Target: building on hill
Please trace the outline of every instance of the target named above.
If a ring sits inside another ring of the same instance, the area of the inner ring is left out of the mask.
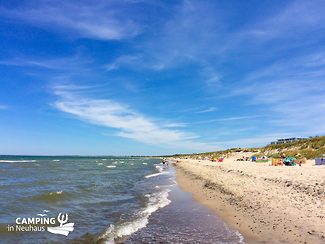
[[[291,143],[294,142],[307,139],[308,138],[287,138],[283,139],[278,139],[277,141],[271,142],[272,145],[277,144]]]

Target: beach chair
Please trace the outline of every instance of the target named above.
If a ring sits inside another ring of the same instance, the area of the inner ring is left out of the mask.
[[[272,158],[272,166],[283,166],[283,160],[278,158]]]
[[[308,161],[307,160],[306,158],[298,158],[300,159],[296,159],[295,163],[296,161],[296,165],[297,163],[299,165],[304,164]]]
[[[315,161],[315,165],[325,165],[325,158],[316,158]]]

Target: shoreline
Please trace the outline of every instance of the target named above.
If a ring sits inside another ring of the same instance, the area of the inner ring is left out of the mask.
[[[232,228],[225,223],[223,219],[216,215],[214,213],[211,209],[194,200],[191,193],[184,191],[176,181],[176,171],[175,166],[171,165],[165,169],[169,172],[162,177],[156,176],[156,180],[162,180],[164,176],[166,182],[158,187],[161,189],[169,189],[168,196],[169,204],[153,212],[148,219],[148,223],[144,227],[139,229],[124,239],[116,243],[227,243],[232,244],[243,243],[244,237],[236,229]],[[169,163],[172,164],[171,160]]]
[[[321,204],[324,200],[324,181],[325,167],[311,166],[311,163],[302,167],[271,167],[268,163],[256,164],[249,162],[237,162],[233,159],[226,159],[224,163],[215,163],[203,160],[174,159],[177,182],[183,191],[191,192],[195,200],[211,209],[224,220],[229,226],[237,230],[245,237],[245,241],[249,243],[325,243],[325,207]]]

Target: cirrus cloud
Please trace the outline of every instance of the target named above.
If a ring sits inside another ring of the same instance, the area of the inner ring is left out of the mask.
[[[77,87],[68,85],[68,86],[61,85],[54,88],[54,92],[58,96],[58,100],[54,104],[54,106],[61,111],[72,115],[80,119],[89,123],[116,129],[116,135],[122,137],[148,144],[184,149],[196,150],[200,151],[213,150],[212,146],[206,143],[196,141],[199,137],[192,133],[171,129],[170,123],[165,124],[163,123],[158,123],[142,114],[135,111],[128,106],[109,99],[100,99],[90,98],[81,95],[80,91],[76,92]]]

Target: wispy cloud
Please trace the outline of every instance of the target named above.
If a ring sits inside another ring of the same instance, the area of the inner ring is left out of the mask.
[[[305,31],[315,33],[315,30],[319,30],[320,26],[324,25],[325,21],[325,17],[323,13],[323,10],[325,6],[324,1],[315,0],[317,1],[299,1],[287,2],[286,6],[280,11],[274,15],[265,19],[265,20],[256,24],[251,33],[256,37],[265,40],[275,38],[290,38],[294,35],[296,36],[307,32]]]
[[[141,65],[142,57],[141,55],[125,55],[117,58],[112,62],[106,65],[105,68],[109,71],[118,69],[122,66],[127,66],[131,67],[135,66],[139,67],[138,66],[140,63]]]
[[[223,24],[220,20],[219,16],[215,13],[216,7],[213,2],[207,1],[203,4],[196,1],[185,0],[175,5],[172,14],[171,18],[167,19],[159,29],[155,30],[154,35],[148,35],[143,41],[138,44],[134,50],[134,54],[130,55],[122,55],[107,66],[108,70],[122,67],[148,69],[156,71],[164,71],[170,69],[174,69],[183,65],[194,63],[200,66],[200,79],[204,81],[209,85],[219,84],[221,76],[215,67],[216,60],[211,62],[210,57],[216,57],[222,51],[223,45],[221,42],[222,36],[218,30],[222,29]]]
[[[200,121],[190,123],[193,125],[200,124],[205,124],[219,122],[223,122],[236,121],[249,120],[258,118],[263,116],[257,115],[253,115],[251,116],[238,116],[222,118],[213,119]]]
[[[16,57],[9,59],[4,60],[0,60],[0,65],[14,66],[23,67],[32,67],[48,69],[55,70],[59,70],[63,71],[70,70],[70,71],[75,70],[80,70],[81,66],[84,70],[92,61],[93,60],[86,58],[79,56],[81,55],[76,55],[74,56],[69,57],[51,58],[43,58],[43,59],[31,57]]]
[[[149,144],[171,147],[182,149],[201,150],[208,150],[213,148],[205,143],[195,141],[199,137],[192,133],[182,131],[174,129],[169,129],[172,127],[179,127],[179,125],[164,123],[159,124],[152,119],[145,116],[135,111],[128,106],[108,99],[98,99],[88,98],[74,93],[74,88],[63,86],[55,86],[54,91],[58,98],[54,105],[58,109],[64,112],[75,116],[80,119],[90,123],[116,129],[117,131],[116,135],[122,137]]]
[[[1,104],[0,105],[0,110],[4,110],[8,109],[8,106]]]
[[[195,112],[199,114],[204,113],[208,113],[217,111],[219,109],[216,107],[212,106],[210,107],[209,107],[205,109]]]
[[[305,130],[312,134],[319,133],[325,133],[325,103],[323,99],[325,92],[324,81],[325,83],[324,63],[321,62],[325,56],[323,52],[319,52],[314,54],[310,54],[278,61],[274,64],[251,73],[242,84],[241,87],[235,88],[229,92],[229,96],[249,96],[250,98],[247,104],[251,105],[264,106],[264,110],[268,111],[269,123],[278,126],[292,129],[296,129],[297,133],[303,133]]]
[[[2,16],[13,20],[22,21],[33,25],[50,29],[65,33],[68,36],[74,36],[82,38],[87,38],[103,40],[117,40],[132,37],[136,35],[140,32],[140,28],[136,21],[131,19],[131,15],[126,14],[127,10],[123,1],[53,1],[39,1],[37,5],[32,6],[26,5],[20,8],[14,9],[1,8],[0,12]]]

